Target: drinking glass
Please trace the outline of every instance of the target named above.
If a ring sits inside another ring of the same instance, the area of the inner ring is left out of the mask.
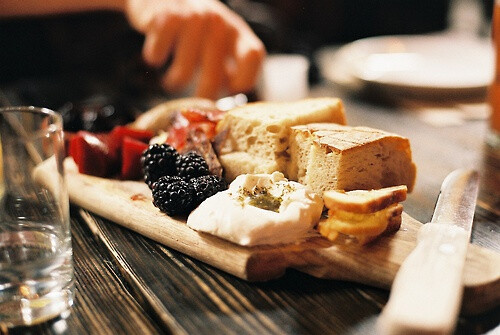
[[[74,284],[68,196],[63,170],[64,144],[61,115],[45,108],[25,107],[0,108],[0,140],[1,144],[0,185],[0,324],[1,328],[39,323],[60,315],[64,317],[69,313],[73,300],[73,288]]]

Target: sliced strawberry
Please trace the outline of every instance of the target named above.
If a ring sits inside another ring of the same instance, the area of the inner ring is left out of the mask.
[[[80,173],[87,174],[95,176],[104,177],[111,175],[116,165],[116,157],[110,156],[109,146],[106,142],[106,136],[94,134],[86,131],[80,131],[71,138],[69,146],[69,152],[77,165]]]
[[[123,138],[121,149],[122,164],[121,165],[121,173],[120,175],[121,179],[132,179],[130,180],[140,179],[142,176],[142,168],[140,160],[143,152],[148,148],[148,144],[136,139],[127,136]]]
[[[125,126],[115,126],[111,132],[111,136],[113,140],[121,145],[123,137],[128,137],[147,143],[154,135],[152,131],[148,130],[141,130],[135,129]]]
[[[108,133],[93,133],[85,131],[80,131],[75,134],[72,134],[69,143],[68,153],[73,157],[78,167],[80,173],[103,177],[111,177],[120,173],[120,176],[129,179],[137,179],[140,175],[137,174],[137,168],[133,168],[132,158],[137,161],[134,150],[142,152],[147,146],[147,142],[152,138],[153,134],[150,130],[138,130],[123,126],[118,126]],[[128,156],[124,158],[122,163],[122,156],[124,153]],[[134,139],[134,145],[129,143]],[[137,166],[140,172],[140,162]],[[126,142],[127,148],[122,147]]]
[[[119,161],[121,158],[121,149],[124,137],[128,137],[147,143],[154,136],[153,132],[149,130],[139,130],[135,129],[125,126],[115,126],[109,134],[109,140],[110,138],[109,145],[110,149]]]

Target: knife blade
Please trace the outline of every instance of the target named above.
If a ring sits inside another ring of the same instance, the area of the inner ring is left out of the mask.
[[[417,239],[417,245],[400,267],[392,285],[389,300],[378,319],[377,326],[379,332],[383,334],[448,334],[454,331],[461,303],[463,288],[463,271],[465,263],[467,248],[470,238],[479,182],[479,177],[477,171],[465,169],[452,171],[443,181],[431,221],[420,228]]]

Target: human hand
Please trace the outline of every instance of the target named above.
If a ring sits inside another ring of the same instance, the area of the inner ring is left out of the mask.
[[[126,0],[125,12],[131,25],[145,36],[143,55],[145,62],[154,67],[161,67],[172,56],[172,62],[162,79],[162,84],[167,91],[180,91],[187,87],[199,69],[199,79],[195,95],[215,99],[221,94],[244,92],[251,90],[255,84],[265,55],[265,47],[243,19],[217,0]]]

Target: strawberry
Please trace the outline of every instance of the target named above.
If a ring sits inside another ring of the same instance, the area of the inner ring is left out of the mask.
[[[148,144],[134,138],[128,136],[124,136],[122,141],[121,150],[121,159],[122,157],[120,179],[140,179],[142,176],[141,157],[143,152],[148,148]]]
[[[141,130],[135,129],[125,126],[117,126],[109,133],[110,137],[110,150],[113,151],[113,154],[118,157],[119,161],[121,158],[123,139],[127,137],[143,142],[147,143],[153,136],[153,132],[148,130]]]
[[[154,135],[152,131],[148,130],[143,130],[135,129],[125,126],[115,126],[111,132],[112,141],[121,145],[123,137],[128,137],[147,143]]]
[[[82,173],[102,177],[107,177],[113,173],[117,162],[117,157],[111,152],[108,144],[109,140],[107,134],[95,134],[85,131],[80,131],[73,135],[69,143],[69,153],[73,158],[78,167],[79,172]]]

